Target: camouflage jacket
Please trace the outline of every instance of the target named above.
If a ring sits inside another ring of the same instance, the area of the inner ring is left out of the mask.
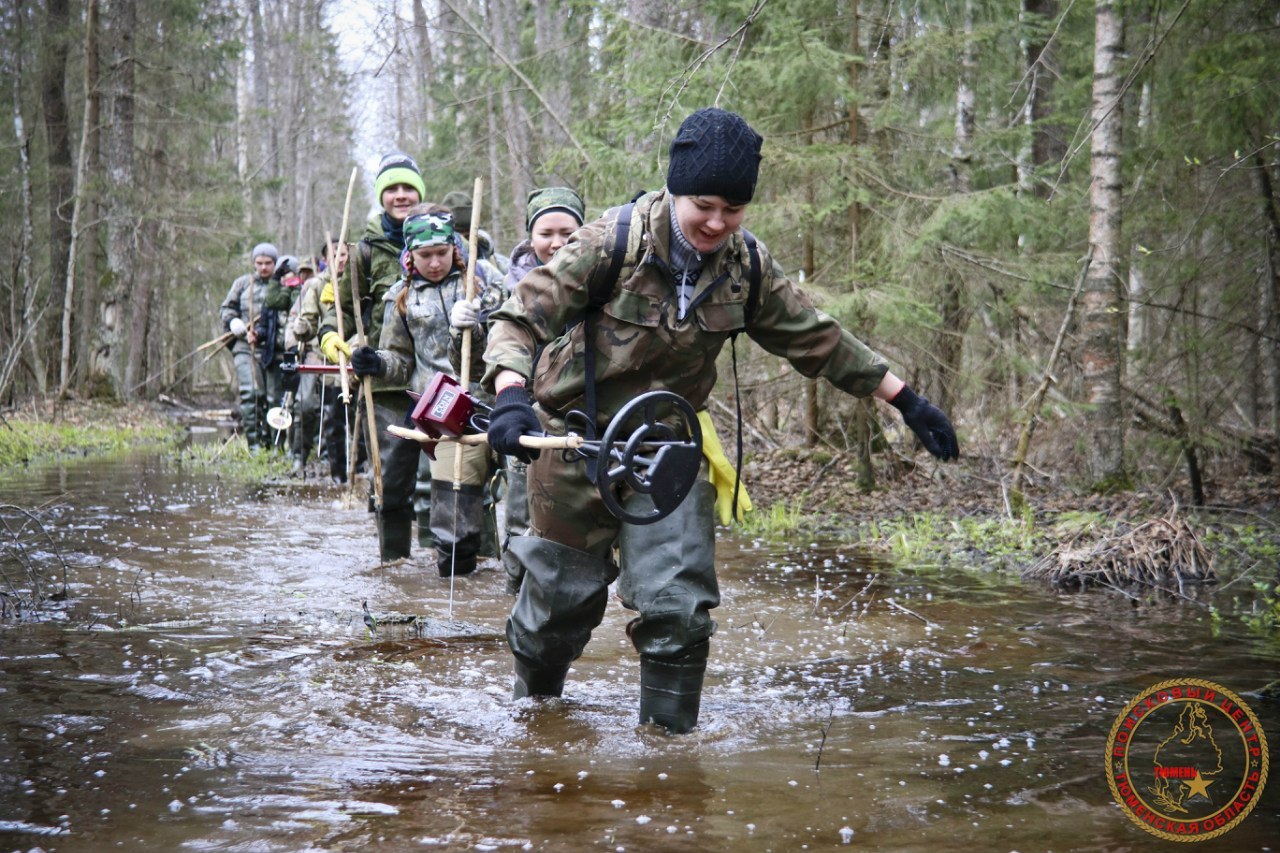
[[[686,318],[678,322],[674,287],[668,265],[671,232],[668,194],[660,190],[636,201],[629,235],[627,259],[606,303],[593,321],[598,415],[602,421],[639,394],[659,389],[677,392],[696,408],[703,408],[717,378],[716,357],[733,332],[740,329],[769,352],[787,358],[803,376],[823,376],[840,389],[860,397],[871,394],[888,370],[887,362],[813,305],[809,297],[790,281],[762,243],[758,243],[762,275],[757,304],[747,319],[749,256],[740,231],[705,260]],[[533,398],[556,414],[583,406],[585,330],[583,319],[589,303],[588,283],[597,267],[607,272],[615,225],[608,215],[578,230],[547,264],[534,269],[520,281],[511,297],[493,316],[485,358],[487,369],[483,382],[491,390],[497,373],[506,367],[532,380]]]
[[[226,297],[220,305],[220,319],[223,329],[227,330],[232,319],[239,318],[251,329],[255,328],[261,320],[264,311],[269,309],[264,308],[271,280],[258,278],[252,273],[245,273],[233,282]],[[276,347],[277,355],[283,351],[285,327],[285,312],[277,312],[277,321]],[[250,347],[246,339],[236,338],[232,349],[234,353],[250,353]],[[260,341],[255,347],[262,346]]]
[[[352,245],[348,262],[338,283],[336,303],[326,303],[318,335],[322,337],[328,331],[338,332],[337,305],[343,310],[342,330],[348,342],[353,342],[358,334],[352,304],[352,275],[359,273],[359,291],[361,298],[361,316],[367,341],[371,344],[380,341],[384,318],[385,295],[403,275],[400,259],[401,249],[383,234],[380,217],[375,216],[367,224],[360,241],[369,244],[370,265],[367,271],[363,265],[363,249],[358,243]]]
[[[421,392],[437,371],[457,376],[460,360],[459,335],[451,337],[449,319],[453,305],[465,298],[465,271],[456,268],[441,283],[433,284],[418,276],[408,283],[401,278],[385,295],[386,313],[378,348],[386,367],[375,388],[380,391],[410,389]],[[497,308],[504,299],[500,273],[485,260],[476,263],[476,294],[480,301],[482,317]],[[485,324],[472,337],[472,381],[478,380],[483,370],[481,357],[485,344]],[[399,314],[395,302],[406,286],[410,291],[405,301],[406,315]]]
[[[289,319],[286,334],[286,347],[298,346],[301,350],[309,343],[315,344],[305,352],[304,364],[320,364],[317,335],[321,314],[321,293],[328,279],[321,276],[313,276],[305,281],[299,288],[299,294],[291,307],[288,315]]]

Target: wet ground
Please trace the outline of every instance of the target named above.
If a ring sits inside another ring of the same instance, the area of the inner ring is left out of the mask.
[[[32,507],[54,501],[42,516],[67,558],[70,600],[34,620],[0,623],[0,851],[256,851],[439,850],[780,851],[850,848],[901,851],[1156,851],[1178,846],[1134,827],[1111,800],[1102,758],[1115,715],[1141,690],[1168,677],[1204,677],[1245,695],[1278,677],[1276,649],[1186,603],[1133,603],[1113,594],[1066,595],[993,573],[874,565],[851,545],[828,542],[757,543],[722,535],[717,556],[723,593],[699,729],[674,738],[636,724],[638,667],[623,629],[629,615],[615,601],[558,702],[510,701],[510,656],[500,633],[511,602],[496,564],[457,582],[452,592],[429,559],[380,568],[369,517],[330,489],[235,486],[156,457],[26,472],[0,485],[0,502]],[[1280,850],[1280,784],[1273,779],[1255,811],[1237,828],[1196,850]],[[1259,696],[1251,702],[1274,746],[1280,736],[1280,707]],[[362,601],[380,623],[366,628]]]

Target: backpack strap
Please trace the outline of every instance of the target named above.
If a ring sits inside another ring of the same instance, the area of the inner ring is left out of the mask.
[[[742,233],[749,257],[748,286],[748,294],[744,314],[746,324],[751,324],[759,297],[759,293],[762,281],[762,272],[757,240],[751,232],[743,228]]]
[[[602,273],[600,264],[594,268],[588,287],[589,296],[588,313],[601,310],[611,299],[613,289],[617,282],[626,259],[632,219],[635,205],[634,201],[612,209],[605,214],[615,223],[615,239],[610,249],[609,264]]]
[[[589,300],[583,322],[584,340],[584,402],[586,413],[587,440],[595,440],[598,414],[596,405],[595,384],[596,363],[594,341],[594,318],[611,299],[627,255],[630,230],[635,204],[630,202],[608,212],[615,225],[615,237],[609,256],[609,262],[605,272],[600,274],[601,265],[597,264],[588,285]],[[593,480],[595,460],[588,460],[588,474]]]

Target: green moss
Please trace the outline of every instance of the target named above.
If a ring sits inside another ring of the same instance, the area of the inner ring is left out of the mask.
[[[159,421],[148,424],[109,424],[90,422],[75,424],[11,419],[0,427],[0,469],[54,460],[68,456],[105,456],[139,447],[176,446],[182,435],[180,427]]]

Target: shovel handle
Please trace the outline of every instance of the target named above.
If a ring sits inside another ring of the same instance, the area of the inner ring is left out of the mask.
[[[483,433],[467,434],[457,437],[434,437],[420,430],[390,424],[387,428],[388,433],[404,439],[414,440],[424,444],[455,441],[463,445],[487,444],[487,435]],[[577,435],[562,436],[522,436],[519,441],[522,447],[539,450],[576,449],[583,446],[585,439]]]

